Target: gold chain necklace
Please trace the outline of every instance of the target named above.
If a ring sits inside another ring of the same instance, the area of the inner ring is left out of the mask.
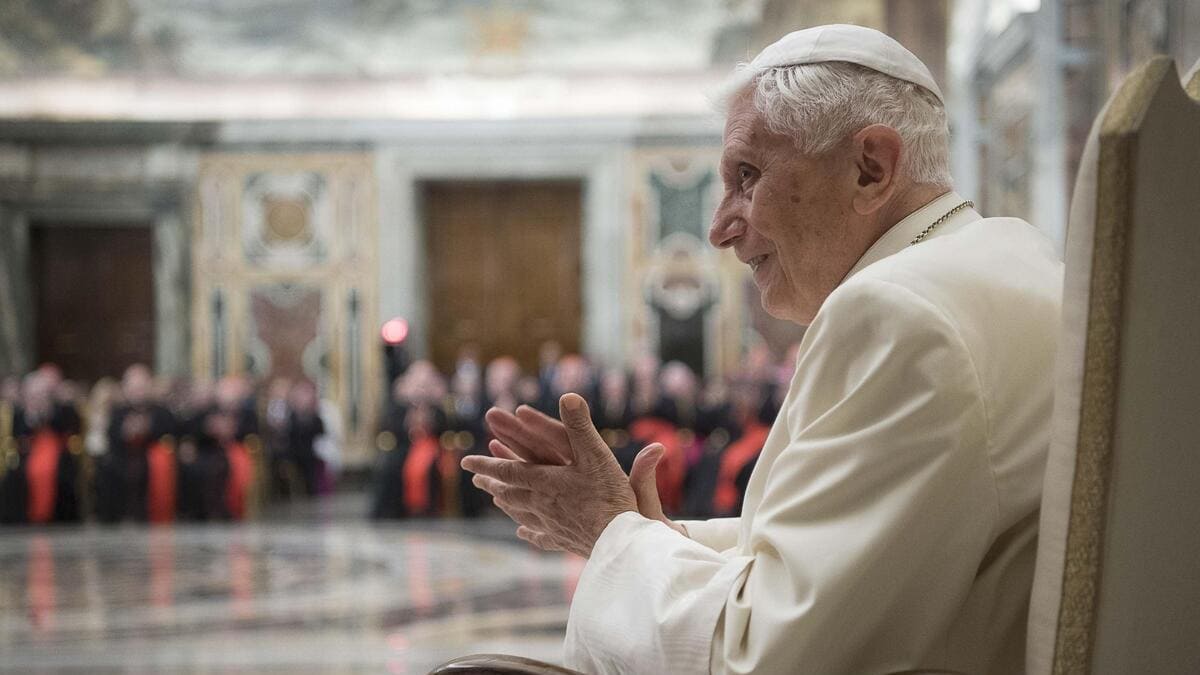
[[[965,208],[972,208],[974,204],[972,200],[967,200],[952,209],[936,220],[912,239],[910,246],[919,243],[926,238],[929,233],[952,216]]]

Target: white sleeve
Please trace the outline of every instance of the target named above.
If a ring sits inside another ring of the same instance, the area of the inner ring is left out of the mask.
[[[736,547],[740,522],[740,518],[718,518],[703,520],[697,520],[675,521],[685,528],[688,537],[717,551],[724,551]]]
[[[753,561],[748,557],[729,558],[655,520],[647,519],[633,512],[626,512],[611,521],[595,544],[572,601],[564,649],[566,665],[586,673],[696,673],[708,670],[709,650],[718,617],[724,607],[728,591]]]
[[[777,424],[786,424],[788,441],[773,457],[762,456],[748,491],[761,490],[760,501],[747,496],[748,540],[723,554],[635,514],[623,514],[606,529],[584,571],[571,609],[566,647],[567,665],[588,672],[657,672],[801,673],[890,672],[936,654],[947,626],[970,589],[975,572],[996,533],[997,497],[986,450],[986,413],[974,365],[954,325],[932,305],[901,286],[871,280],[845,285],[831,296],[808,331],[792,389]]]

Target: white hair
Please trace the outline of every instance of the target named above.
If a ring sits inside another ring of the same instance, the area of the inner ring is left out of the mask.
[[[856,64],[845,62],[824,62],[754,70],[747,63],[741,66],[724,89],[722,99],[726,105],[747,86],[754,86],[754,104],[771,131],[793,137],[799,151],[807,155],[820,155],[871,124],[883,124],[895,130],[904,142],[899,169],[915,183],[933,185],[948,189],[952,184],[949,169],[949,133],[945,108],[937,97],[923,87]]]

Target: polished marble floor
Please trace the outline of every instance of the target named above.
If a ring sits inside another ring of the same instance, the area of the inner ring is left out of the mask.
[[[0,529],[0,672],[55,673],[277,672],[282,673],[424,673],[433,665],[471,652],[502,652],[557,662],[571,594],[583,564],[577,557],[537,552],[512,536],[512,524],[502,519],[371,524],[358,517],[353,497],[342,497],[338,508],[284,513],[251,524]]]

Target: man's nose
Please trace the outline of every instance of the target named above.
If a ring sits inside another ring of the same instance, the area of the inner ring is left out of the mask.
[[[708,234],[710,244],[716,248],[726,248],[731,246],[745,233],[746,227],[744,218],[736,211],[728,201],[723,201],[718,207],[714,215]]]

